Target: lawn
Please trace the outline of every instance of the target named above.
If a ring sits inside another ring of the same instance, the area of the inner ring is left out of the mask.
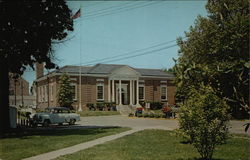
[[[71,129],[57,130],[53,129],[49,130],[37,130],[26,132],[20,132],[22,133],[12,135],[7,138],[0,138],[0,159],[7,160],[17,160],[28,157],[55,150],[63,148],[84,142],[96,139],[102,137],[118,133],[128,130],[130,128],[97,128],[93,129]]]
[[[76,113],[80,114],[81,117],[94,116],[105,116],[116,115],[120,115],[120,113],[116,111],[80,111],[82,112],[78,112]]]
[[[86,150],[77,152],[73,154],[60,157],[56,160],[106,160],[104,159],[113,160],[191,160],[198,159],[199,155],[196,151],[191,145],[184,142],[182,140],[180,137],[176,137],[171,131],[155,130],[147,130],[138,132],[116,140],[100,145],[94,147]],[[214,160],[248,160],[249,156],[250,137],[240,137],[236,135],[230,138],[227,143],[220,146],[215,150],[214,156]]]

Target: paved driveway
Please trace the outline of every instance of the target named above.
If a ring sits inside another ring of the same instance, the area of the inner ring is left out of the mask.
[[[86,117],[81,117],[81,121],[77,123],[80,124],[82,126],[115,126],[128,127],[137,129],[146,128],[144,129],[151,128],[171,130],[178,128],[178,121],[173,119],[173,120],[158,119],[140,118],[131,118],[127,116],[116,115],[114,116],[106,116]]]
[[[177,129],[178,127],[178,120],[174,119],[160,119],[140,118],[131,118],[127,116],[116,115],[114,116],[106,116],[86,117],[81,117],[81,121],[77,123],[78,125],[74,126],[91,127],[116,126],[125,127],[129,127],[135,129],[151,129],[149,128],[156,129],[161,129],[170,130]],[[230,132],[233,133],[245,133],[244,131],[244,127],[243,125],[248,122],[246,121],[230,121]],[[249,134],[250,136],[250,129],[249,129],[247,134]]]

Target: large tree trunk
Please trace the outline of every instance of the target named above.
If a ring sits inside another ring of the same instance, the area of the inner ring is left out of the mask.
[[[8,64],[6,59],[2,57],[0,57],[0,132],[4,132],[10,129],[10,125],[9,110],[9,75]]]

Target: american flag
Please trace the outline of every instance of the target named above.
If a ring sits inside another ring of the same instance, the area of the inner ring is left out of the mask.
[[[72,19],[76,19],[81,16],[81,9],[80,9],[70,18]]]

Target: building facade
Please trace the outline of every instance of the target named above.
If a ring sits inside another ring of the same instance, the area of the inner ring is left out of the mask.
[[[58,106],[57,99],[57,92],[59,89],[59,79],[61,75],[66,73],[70,78],[74,96],[74,101],[73,106],[76,108],[81,110],[87,103],[108,102],[115,102],[118,108],[119,107],[131,106],[136,107],[140,106],[140,101],[161,102],[171,105],[175,103],[175,91],[176,89],[173,83],[174,76],[159,69],[147,69],[135,68],[125,65],[99,64],[93,66],[65,66],[44,76],[42,71],[38,71],[37,78],[35,82],[36,84],[37,102],[38,108],[44,108],[50,106]]]
[[[32,95],[30,95],[29,90],[29,83],[25,79],[21,77],[17,78],[16,79],[11,76],[13,75],[10,75],[9,80],[10,78],[9,85],[9,104],[13,106],[28,106],[32,107],[36,106],[36,97]]]

